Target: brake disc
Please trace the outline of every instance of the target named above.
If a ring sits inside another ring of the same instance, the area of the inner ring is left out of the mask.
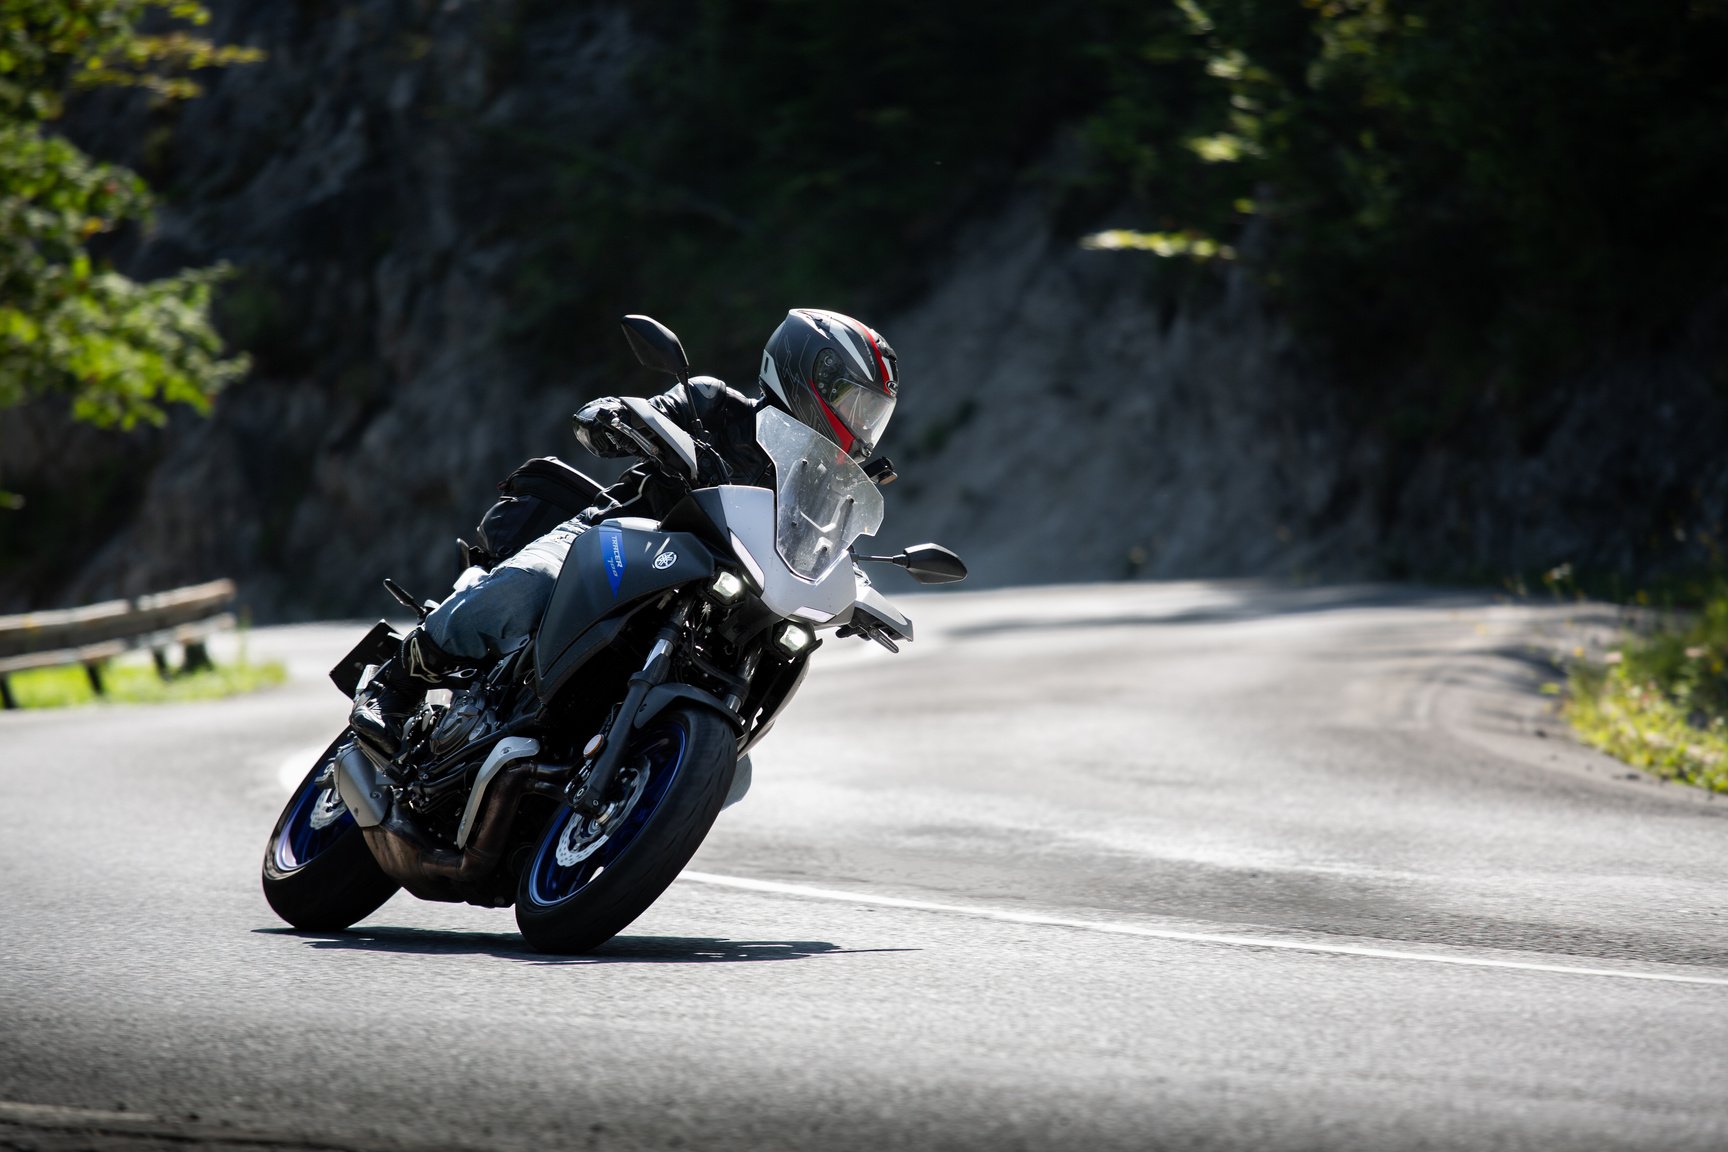
[[[336,788],[333,769],[327,768],[320,780],[323,786],[308,815],[309,823],[312,829],[322,829],[333,823],[347,810]]]
[[[612,829],[633,810],[646,788],[651,773],[645,762],[637,769],[629,791],[625,796],[609,805],[596,816],[588,819],[579,813],[573,813],[560,836],[556,849],[556,862],[563,867],[574,866],[590,856],[606,843]]]

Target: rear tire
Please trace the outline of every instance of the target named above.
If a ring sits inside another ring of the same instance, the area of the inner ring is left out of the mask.
[[[383,872],[364,842],[363,833],[334,792],[333,764],[336,753],[351,736],[345,731],[326,751],[297,788],[279,818],[267,844],[262,867],[262,888],[271,907],[285,922],[300,930],[327,932],[341,931],[380,908],[400,886]]]
[[[721,717],[704,707],[671,706],[642,731],[633,733],[625,763],[647,757],[649,776],[635,807],[620,817],[602,843],[583,842],[580,854],[572,850],[581,832],[572,822],[581,819],[562,806],[549,821],[519,882],[515,917],[526,941],[538,951],[563,954],[586,952],[609,940],[642,914],[679,875],[709,831],[731,787],[737,757],[734,731]]]

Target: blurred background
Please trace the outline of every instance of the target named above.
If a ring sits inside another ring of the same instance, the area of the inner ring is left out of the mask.
[[[882,543],[938,539],[967,556],[978,584],[1233,575],[1582,586],[1608,594],[1698,587],[1717,570],[1728,477],[1728,6],[1718,1],[1114,0],[977,9],[905,0],[671,0],[653,5],[547,0],[212,0],[207,9],[153,0],[17,0],[0,21],[0,491],[0,612],[78,603],[232,575],[258,621],[377,613],[382,574],[440,596],[454,573],[455,548],[522,458],[555,453],[602,474],[570,439],[568,415],[588,397],[662,387],[629,358],[616,318],[646,311],[680,333],[695,367],[752,392],[761,345],[790,306],[838,308],[877,326],[898,349],[906,387],[883,449],[899,466]]]

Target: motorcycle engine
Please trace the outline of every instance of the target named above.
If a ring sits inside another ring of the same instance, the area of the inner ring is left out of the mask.
[[[458,692],[452,699],[428,737],[428,746],[434,757],[441,757],[460,747],[473,737],[482,734],[482,729],[490,724],[490,712],[480,694],[473,692]]]

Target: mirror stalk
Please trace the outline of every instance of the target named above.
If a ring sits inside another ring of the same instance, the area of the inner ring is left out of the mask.
[[[920,583],[929,584],[952,583],[964,580],[968,574],[966,566],[959,556],[951,550],[932,542],[909,547],[905,552],[890,556],[854,556],[859,562],[881,562],[892,563],[904,568]]]

